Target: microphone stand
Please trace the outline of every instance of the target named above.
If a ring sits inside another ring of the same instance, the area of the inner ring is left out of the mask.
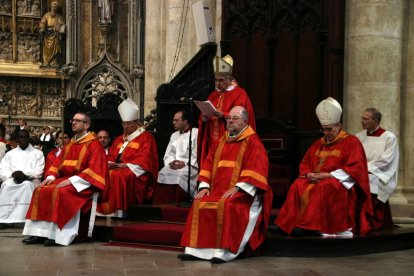
[[[187,208],[191,207],[193,199],[194,198],[190,195],[191,189],[190,190],[191,184],[191,166],[192,146],[192,122],[190,122],[190,126],[189,141],[188,143],[189,147],[188,168],[187,175],[188,173],[187,186],[187,193],[189,198],[188,201],[180,202],[179,207]],[[192,119],[193,111],[193,104],[195,97],[196,97],[202,94],[205,90],[209,88],[208,84],[204,86],[200,89],[191,97],[187,99],[190,105],[190,115]]]
[[[183,208],[187,208],[191,207],[193,199],[191,193],[190,195],[191,189],[191,173],[192,145],[192,126],[190,125],[189,137],[188,141],[189,149],[189,153],[187,165],[188,166],[187,175],[187,188],[188,200],[186,200],[184,201],[179,203],[178,206]],[[192,106],[192,103],[189,104]]]
[[[190,188],[191,182],[191,164],[192,146],[192,127],[190,124],[189,142],[189,149],[188,166],[188,172],[187,187],[187,191],[189,198],[190,203],[192,203],[192,197],[190,193],[191,191],[191,186]],[[190,104],[192,105],[191,102]]]

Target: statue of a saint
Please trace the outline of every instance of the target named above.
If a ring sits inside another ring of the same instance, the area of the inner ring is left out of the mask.
[[[62,44],[62,37],[65,32],[65,24],[63,19],[61,15],[57,13],[59,4],[56,0],[51,3],[50,11],[45,14],[41,20],[39,24],[39,32],[43,34],[43,53],[42,57],[43,65],[44,66],[56,67],[60,65],[59,57],[61,52]]]
[[[98,0],[99,18],[99,22],[102,23],[110,23],[112,22],[113,8],[113,4],[111,0]]]

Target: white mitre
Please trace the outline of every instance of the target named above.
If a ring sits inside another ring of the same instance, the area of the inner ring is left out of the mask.
[[[333,98],[331,97],[327,97],[329,98],[325,99],[318,104],[315,111],[321,125],[323,126],[328,125],[332,125],[337,123],[340,122],[342,111],[341,105]]]
[[[215,57],[213,62],[214,70],[214,74],[217,75],[230,75],[232,74],[233,64],[233,59],[230,55],[226,55],[226,56],[222,58],[218,56]]]
[[[139,119],[139,109],[135,102],[131,99],[129,98],[125,100],[118,106],[118,111],[123,122],[125,122],[137,120]]]

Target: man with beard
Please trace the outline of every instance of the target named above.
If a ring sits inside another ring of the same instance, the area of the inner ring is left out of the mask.
[[[43,243],[47,247],[55,244],[68,245],[78,236],[82,237],[87,235],[91,237],[95,215],[95,210],[98,192],[104,189],[107,176],[107,169],[105,153],[94,133],[89,131],[91,124],[91,117],[85,113],[77,112],[71,121],[74,135],[70,142],[64,147],[63,151],[55,160],[53,164],[46,173],[46,179],[35,190],[26,216],[27,220],[22,235],[31,235],[22,242],[28,244]],[[82,219],[89,219],[89,229],[81,227]],[[90,212],[90,217],[85,215]]]

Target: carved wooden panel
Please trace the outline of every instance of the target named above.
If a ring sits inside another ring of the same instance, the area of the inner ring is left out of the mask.
[[[21,77],[14,78],[6,77],[0,77],[0,114],[23,117],[50,117],[57,118],[61,116],[61,81],[54,79],[27,78]]]
[[[41,44],[39,32],[39,24],[43,7],[43,3],[39,0],[29,1],[5,0],[0,2],[0,61],[27,62],[38,63],[40,59]],[[11,9],[14,4],[16,8],[16,10]]]
[[[344,27],[345,0],[223,0],[223,40],[221,41],[222,55],[231,54],[234,59],[234,75],[240,85],[244,87],[251,96],[257,117],[271,117],[296,126],[299,130],[310,131],[316,130],[318,123],[313,110],[321,99],[331,95],[342,102]]]

